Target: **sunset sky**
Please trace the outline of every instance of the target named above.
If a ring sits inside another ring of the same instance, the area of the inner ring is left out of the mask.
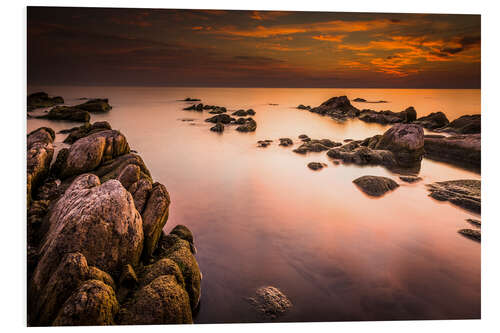
[[[27,20],[28,56],[28,84],[77,85],[231,86],[238,87],[299,87],[480,88],[480,15],[384,14],[313,12],[173,10],[29,7]]]

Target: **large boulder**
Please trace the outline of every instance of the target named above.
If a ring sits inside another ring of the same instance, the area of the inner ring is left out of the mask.
[[[448,119],[444,113],[440,111],[429,114],[429,115],[419,118],[415,121],[413,123],[421,126],[427,129],[432,130],[439,128],[441,128],[449,124],[449,120]]]
[[[146,259],[150,258],[156,248],[157,243],[162,233],[162,230],[168,218],[170,199],[169,194],[166,189],[165,186],[159,183],[154,183],[148,199],[142,214],[142,218],[144,235],[144,248],[143,257]]]
[[[398,164],[402,167],[411,167],[420,163],[424,154],[424,134],[421,126],[412,124],[397,124],[385,132],[377,143],[374,148],[380,150],[389,150],[394,154]]]
[[[426,135],[424,139],[425,157],[435,160],[441,161],[467,168],[477,170],[481,170],[481,134],[469,134],[467,135],[453,135],[448,137],[439,135]]]
[[[92,326],[101,325],[114,325],[114,317],[119,310],[119,305],[114,291],[111,287],[99,280],[90,280],[83,283],[66,301],[62,307],[53,323],[54,326],[83,326],[88,325]]]
[[[449,181],[437,182],[427,185],[428,189],[430,192],[429,196],[439,201],[448,201],[455,205],[476,213],[481,213],[481,180],[451,180]]]
[[[189,297],[185,290],[178,282],[174,275],[161,275],[148,284],[137,291],[129,302],[124,305],[118,316],[118,324],[146,325],[155,324],[177,324],[192,323],[192,314],[189,302]]]
[[[370,196],[374,196],[376,197],[381,196],[387,192],[391,191],[395,189],[400,186],[392,179],[386,177],[374,176],[363,176],[356,179],[352,182],[359,187],[362,191]]]
[[[477,134],[481,133],[481,114],[475,114],[473,115],[465,115],[458,118],[454,120],[445,127],[439,130],[443,132],[448,132],[462,134]]]
[[[138,265],[142,251],[144,236],[141,216],[135,208],[131,194],[116,180],[111,180],[101,184],[97,176],[90,174],[84,174],[77,177],[62,196],[54,204],[49,213],[47,231],[40,247],[40,259],[33,275],[32,284],[37,290],[45,285],[57,267],[62,253],[79,252],[84,255],[89,265],[94,266],[116,277],[124,265],[129,264],[134,266]]]
[[[82,138],[78,140],[70,147],[62,167],[60,176],[63,178],[91,171],[95,169],[104,162],[111,160],[116,157],[130,152],[130,148],[126,139],[119,131],[113,130],[104,130]]]
[[[48,174],[50,169],[50,164],[52,160],[54,151],[53,144],[55,137],[54,131],[49,128],[43,127],[29,133],[27,137],[27,203],[29,208],[33,194],[36,189]]]
[[[326,101],[321,104],[320,106],[310,109],[310,113],[311,112],[317,113],[323,115],[327,115],[335,119],[342,120],[346,118],[353,118],[359,116],[360,110],[352,106],[347,96],[340,96],[338,97],[333,97]]]

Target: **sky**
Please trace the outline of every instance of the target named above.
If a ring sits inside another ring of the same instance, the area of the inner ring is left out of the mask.
[[[37,7],[27,7],[27,69],[29,85],[84,85],[274,87],[405,88],[480,88],[480,42],[481,20],[480,15],[319,12],[202,10]]]

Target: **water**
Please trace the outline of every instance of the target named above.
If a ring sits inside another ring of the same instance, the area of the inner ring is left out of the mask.
[[[346,139],[361,139],[384,132],[388,127],[354,120],[340,124],[328,118],[293,108],[299,104],[315,106],[333,96],[346,95],[351,99],[386,100],[391,103],[379,104],[352,103],[359,108],[400,111],[412,104],[420,117],[439,110],[446,113],[450,121],[464,114],[480,113],[480,90],[312,89],[77,87],[30,87],[29,92],[41,90],[64,97],[68,104],[77,104],[80,97],[108,97],[113,108],[107,115],[92,115],[92,121],[107,120],[112,126],[125,134],[131,147],[141,155],[151,171],[154,179],[165,184],[172,197],[170,216],[165,228],[167,232],[179,223],[187,226],[194,232],[198,263],[203,273],[201,307],[194,321],[198,323],[246,322],[264,321],[246,300],[259,286],[272,285],[283,291],[295,305],[279,321],[313,321],[480,318],[480,244],[460,236],[456,230],[471,227],[464,219],[479,217],[445,202],[438,202],[429,197],[425,185],[432,182],[455,179],[479,179],[481,175],[442,163],[423,159],[420,175],[424,180],[415,184],[402,183],[396,175],[381,167],[335,166],[324,153],[311,153],[305,156],[293,153],[293,147],[278,147],[276,138],[291,137],[297,147],[299,134],[339,141]],[[229,126],[222,135],[209,131],[210,124],[203,121],[209,114],[181,110],[190,103],[177,101],[186,97],[201,98],[203,103],[225,106],[229,109],[252,108],[256,111],[257,131],[253,133],[239,133]],[[377,199],[366,197],[351,181],[363,175],[389,176],[402,184],[395,191]],[[49,125],[57,131],[77,124],[36,119],[28,119],[28,131]],[[311,161],[326,162],[328,167],[319,172],[313,172],[305,166]],[[256,141],[274,138],[274,143],[267,148],[256,148]],[[60,150],[65,135],[57,135],[56,146]],[[182,122],[181,118],[193,118],[194,122]]]

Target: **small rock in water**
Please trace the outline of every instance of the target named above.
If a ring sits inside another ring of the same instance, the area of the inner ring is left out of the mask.
[[[222,123],[218,122],[215,126],[211,127],[210,130],[216,132],[223,132],[224,130],[224,125]]]
[[[399,178],[403,181],[409,183],[413,183],[422,180],[422,178],[417,176],[400,176]]]
[[[263,287],[256,290],[255,296],[248,298],[248,299],[256,308],[256,309],[267,317],[274,319],[278,316],[283,314],[290,308],[292,307],[292,303],[280,290],[275,287],[271,286]]]
[[[288,146],[293,145],[293,141],[289,138],[281,138],[279,139],[280,141],[279,145],[282,146]]]
[[[326,164],[318,162],[311,162],[307,165],[310,169],[315,170],[319,170],[323,168],[324,167],[326,167]]]
[[[481,227],[481,221],[476,219],[469,219],[471,218],[465,220],[468,222],[469,222],[469,223],[479,227]]]
[[[479,230],[467,229],[462,229],[458,231],[458,232],[464,236],[479,242],[481,241],[481,233]]]
[[[264,148],[268,146],[273,141],[271,140],[261,140],[257,141],[258,148],[259,147],[264,147]]]
[[[355,184],[365,193],[371,196],[381,196],[387,192],[395,189],[400,186],[392,179],[386,177],[374,176],[363,176],[356,179],[352,182]]]

